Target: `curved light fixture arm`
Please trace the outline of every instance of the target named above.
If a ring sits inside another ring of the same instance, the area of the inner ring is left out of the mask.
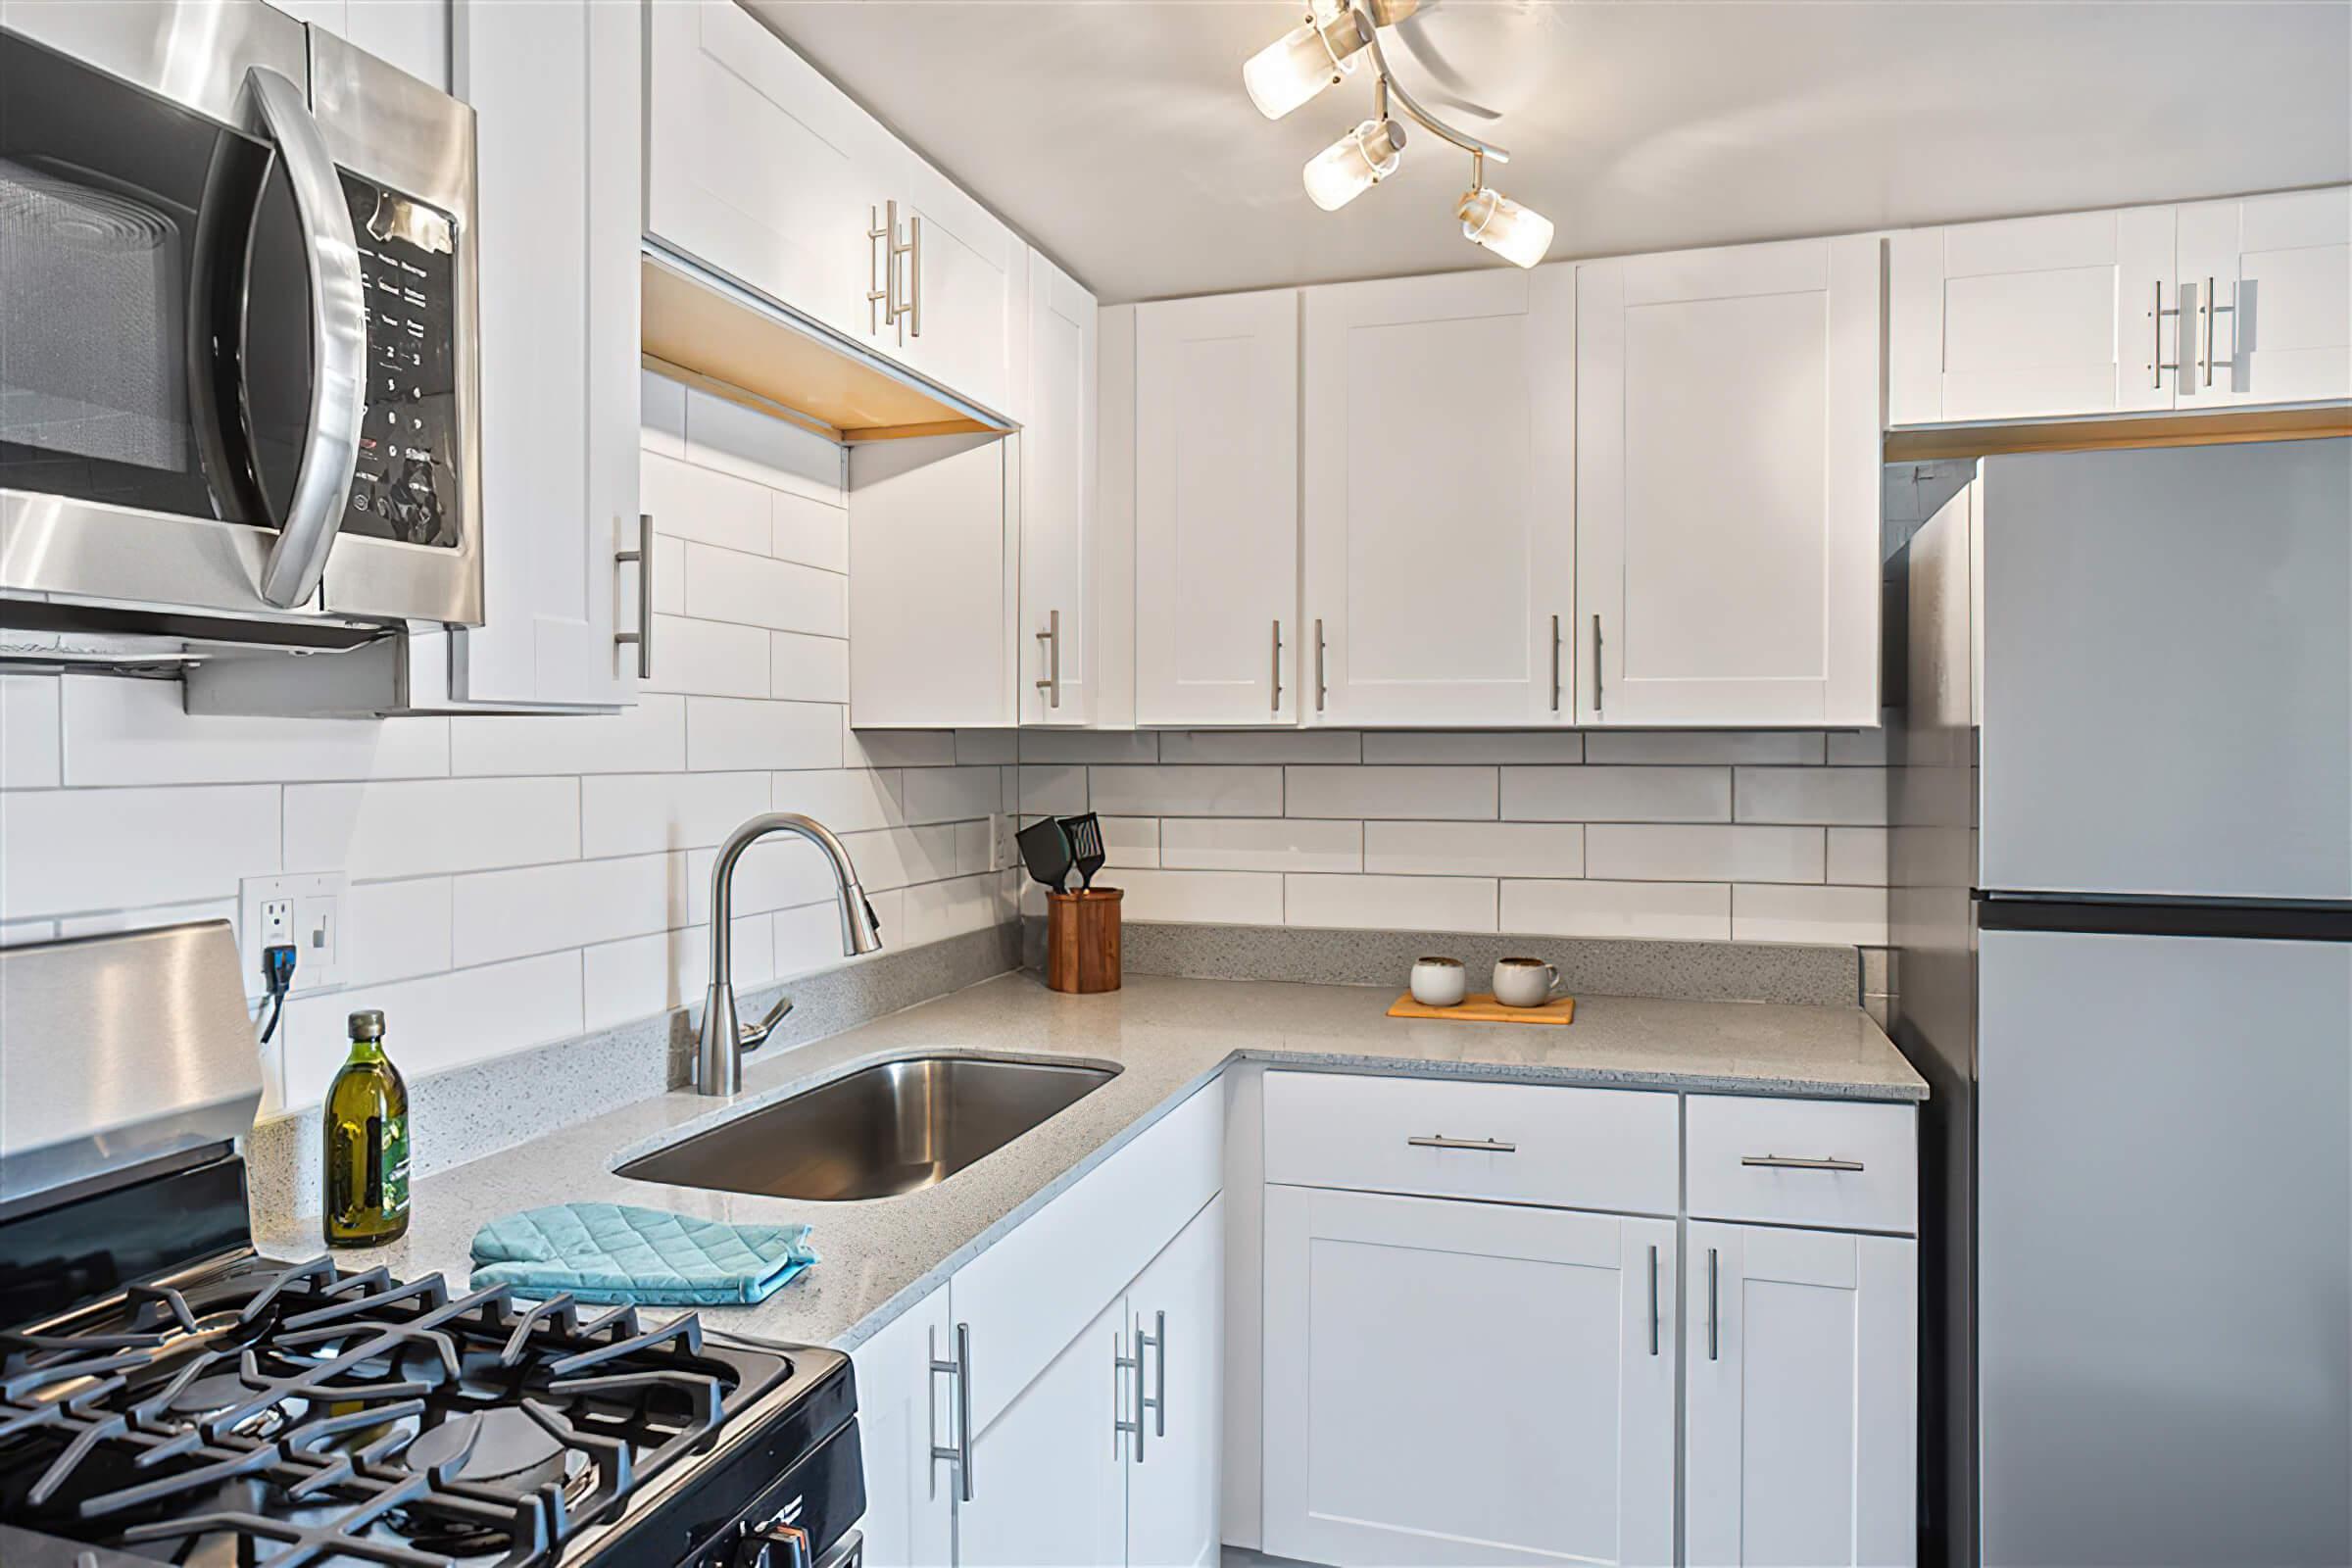
[[[1395,77],[1379,42],[1377,23],[1360,4],[1350,10],[1373,65],[1376,84],[1376,116],[1385,119],[1390,97],[1412,119],[1429,131],[1478,159],[1491,159],[1499,164],[1509,162],[1509,152],[1453,128],[1420,106]],[[1482,184],[1484,180],[1474,179],[1474,185]]]

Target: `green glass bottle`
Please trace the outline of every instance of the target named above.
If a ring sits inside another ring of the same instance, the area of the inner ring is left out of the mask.
[[[324,1106],[324,1236],[329,1247],[368,1247],[391,1242],[406,1234],[410,1219],[409,1181],[410,1170],[409,1110],[405,1081],[383,1052],[384,1015],[372,1009],[350,1014],[351,1053],[332,1082]]]

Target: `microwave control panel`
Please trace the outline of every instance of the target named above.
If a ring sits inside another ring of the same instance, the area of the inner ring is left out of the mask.
[[[461,541],[462,516],[456,347],[455,266],[456,225],[447,215],[343,170],[341,175],[355,233],[368,311],[366,402],[356,471],[340,531],[430,547],[455,548]]]

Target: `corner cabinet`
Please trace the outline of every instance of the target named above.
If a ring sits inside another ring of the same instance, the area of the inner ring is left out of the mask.
[[[1307,723],[1337,726],[1437,724],[1536,726],[1568,723],[1570,672],[1561,634],[1572,608],[1576,311],[1575,268],[1559,266],[1314,287],[1302,291],[1304,618],[1299,702]]]
[[[1593,726],[1874,725],[1879,721],[1880,243],[1872,236],[1680,253],[1589,264],[1577,268],[1576,551],[1577,721]]]

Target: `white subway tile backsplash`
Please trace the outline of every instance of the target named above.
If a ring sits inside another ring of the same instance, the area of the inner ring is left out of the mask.
[[[60,678],[47,676],[0,675],[0,788],[19,789],[54,788],[61,783]]]
[[[1328,730],[1288,730],[1280,731],[1161,731],[1158,736],[1158,760],[1169,763],[1353,763],[1361,761],[1361,738],[1356,732]]]
[[[1329,928],[1461,931],[1494,931],[1497,929],[1496,882],[1489,877],[1289,874],[1285,878],[1285,921],[1289,925]]]
[[[955,761],[961,765],[993,764],[1010,765],[1018,762],[1019,734],[1010,730],[960,730],[954,732]]]
[[[1371,872],[1420,875],[1445,874],[1531,877],[1575,877],[1585,874],[1587,829],[1582,824],[1550,823],[1371,821],[1364,824],[1364,869]]]
[[[1586,760],[1586,737],[1574,731],[1372,731],[1362,736],[1363,760],[1368,763],[1573,763]]]
[[[1171,817],[1159,823],[1159,863],[1165,868],[1281,871],[1353,872],[1363,869],[1364,824],[1354,821],[1236,817]]]
[[[1278,873],[1198,870],[1155,870],[1132,868],[1121,871],[1116,884],[1123,889],[1122,917],[1131,921],[1278,925],[1284,924],[1284,877]]]
[[[899,801],[902,774],[896,769],[849,769],[779,772],[772,779],[771,809],[811,815],[839,834],[905,825],[906,817]]]
[[[1828,854],[1827,881],[1834,884],[1864,885],[1884,888],[1888,883],[1889,834],[1886,829],[1871,828],[1831,827],[1826,829]]]
[[[609,1028],[678,1007],[699,1004],[706,995],[710,970],[707,928],[693,926],[591,947],[583,951],[585,1029]],[[773,979],[775,972],[774,916],[762,913],[731,921],[730,956],[732,978],[744,991]],[[838,953],[838,923],[829,908],[818,912],[834,918],[834,943]]]
[[[582,852],[581,780],[563,778],[478,778],[360,784],[338,783],[286,786],[284,793],[284,858],[287,870],[342,870],[355,880],[391,879],[454,871],[500,868],[576,858]]]
[[[1497,803],[1496,769],[1478,766],[1294,766],[1284,769],[1288,815],[1306,817],[1425,819],[1494,819]]]
[[[372,987],[363,1003],[386,1012],[386,1051],[410,1079],[582,1033],[582,954],[570,951]],[[284,1110],[316,1104],[348,1053],[346,1022],[350,1009],[362,1003],[348,991],[289,1000],[283,1029]],[[429,1147],[433,1129],[420,1124],[416,1133],[419,1151]]]
[[[770,688],[774,697],[845,705],[849,699],[848,641],[794,632],[775,631],[771,633]]]
[[[1808,827],[1686,824],[1594,823],[1587,828],[1588,875],[1601,879],[1673,881],[1821,882],[1826,867],[1823,829]]]
[[[1076,814],[1089,810],[1089,770],[1082,766],[1038,766],[1025,763],[1018,768],[1017,808],[1024,815]]]
[[[957,829],[953,823],[844,836],[844,844],[857,868],[861,884],[869,890],[884,890],[945,879],[957,874]],[[824,896],[831,897],[831,884],[828,876]]]
[[[998,877],[992,873],[968,875],[906,889],[901,902],[902,930],[896,939],[908,946],[940,941],[997,924],[1004,916]]]
[[[686,923],[686,855],[674,853],[598,860],[570,861],[520,869],[458,876],[452,886],[452,946],[458,960],[471,965],[662,931]]]
[[[648,690],[743,698],[766,698],[771,694],[769,633],[761,627],[657,614],[654,618],[656,653]]]
[[[649,451],[640,460],[640,505],[653,517],[658,535],[762,556],[771,548],[770,496],[758,485]],[[657,578],[662,562],[657,561]]]
[[[844,448],[807,429],[689,386],[686,396],[685,435],[687,460],[702,466],[744,477],[769,490],[786,492],[834,506],[843,505]]]
[[[1017,732],[1018,760],[1023,764],[1149,763],[1159,760],[1159,733],[1154,731],[1102,732],[1054,729],[1028,729]]]
[[[367,986],[445,971],[454,965],[452,879],[444,876],[402,881],[350,885],[346,926],[349,943],[345,957],[346,988]]]
[[[1719,767],[1616,766],[1588,764],[1574,767],[1507,766],[1501,769],[1501,816],[1507,820],[1624,821],[1728,821],[1731,817],[1731,769]]]
[[[1848,766],[1857,765],[1884,766],[1888,763],[1893,726],[1899,722],[1899,714],[1891,710],[1884,713],[1881,727],[1863,730],[1833,732],[1828,738],[1828,761],[1833,765]]]
[[[607,775],[579,780],[581,855],[592,858],[714,846],[745,819],[769,809],[770,776],[763,771],[733,774],[677,773]]]
[[[689,545],[685,564],[686,614],[703,620],[738,623],[836,638],[847,637],[846,576],[801,564]]]
[[[1815,731],[1773,731],[1751,732],[1716,731],[1653,732],[1600,730],[1587,736],[1586,760],[1593,763],[1653,764],[1761,763],[1819,764],[1825,760],[1823,734]]]
[[[946,766],[956,764],[956,732],[948,730],[847,730],[847,765],[878,767]]]
[[[1089,797],[1091,808],[1099,812],[1131,815],[1270,816],[1283,814],[1283,769],[1271,766],[1156,764],[1094,766],[1090,770]]]
[[[1100,818],[1104,845],[1106,868],[1152,868],[1160,866],[1161,824],[1157,819],[1105,816]]]
[[[275,782],[291,779],[432,778],[450,772],[450,722],[441,717],[332,721],[240,716],[192,716],[184,711],[179,683],[70,675],[58,681],[63,708],[64,781],[68,786]]]
[[[814,846],[795,836],[775,835],[751,844],[738,860],[730,888],[732,912],[740,916],[819,903],[835,905],[835,883],[825,858]],[[685,918],[672,924],[706,925],[710,917],[710,886],[717,851],[704,848],[687,856]],[[858,843],[876,834],[844,837],[855,861]]]
[[[843,730],[838,708],[830,704],[694,697],[687,704],[687,761],[691,771],[737,771],[760,769],[837,768],[843,764]]]
[[[1592,881],[1505,881],[1501,883],[1500,917],[1502,930],[1532,934],[1595,937],[1706,940],[1725,940],[1731,935],[1731,889],[1728,885]]]
[[[995,871],[995,817],[956,822],[956,869],[958,876],[972,876]]]
[[[1882,826],[1887,822],[1887,794],[1886,770],[1866,767],[1809,768],[1741,767],[1737,770],[1736,811],[1739,821]]]
[[[543,775],[683,770],[686,757],[686,699],[674,694],[646,693],[631,707],[612,714],[513,716],[469,715],[450,724],[450,771],[458,775]]]
[[[640,443],[642,452],[683,459],[685,452],[685,385],[644,369],[641,373],[641,420]]]
[[[947,768],[909,769],[903,772],[902,792],[906,820],[910,823],[952,821],[993,815],[1004,808],[1001,769],[991,766],[958,766]]]
[[[1823,886],[1754,886],[1742,884],[1733,890],[1733,935],[1736,940],[1869,945],[1884,945],[1887,939],[1886,895],[1885,888]]]
[[[848,515],[846,509],[795,494],[779,493],[772,494],[772,540],[770,553],[777,559],[844,574],[849,569]]]

